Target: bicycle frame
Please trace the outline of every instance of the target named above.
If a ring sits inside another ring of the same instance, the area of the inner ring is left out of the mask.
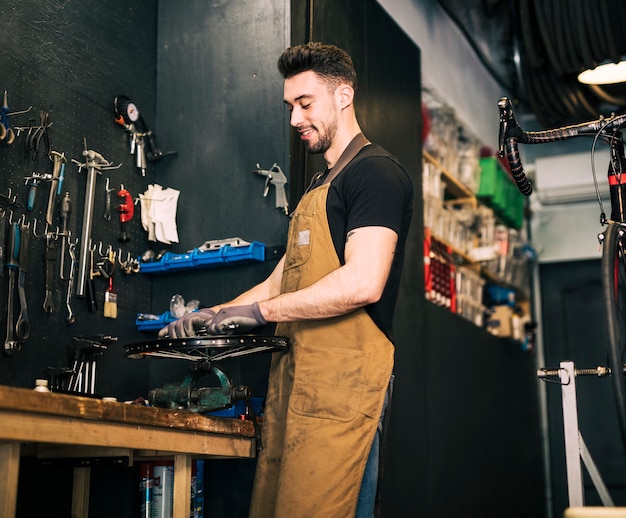
[[[621,127],[626,123],[626,115],[613,115],[574,125],[534,132],[524,131],[517,123],[510,100],[505,97],[498,101],[500,119],[499,136],[499,156],[508,158],[513,178],[521,193],[528,196],[532,193],[532,185],[526,176],[519,155],[518,144],[540,144],[566,140],[581,136],[593,136],[592,155],[599,140],[610,145],[610,162],[608,166],[607,177],[610,193],[611,210],[610,219],[606,217],[597,185],[594,163],[592,159],[592,169],[599,204],[601,210],[600,223],[607,226],[606,230],[599,234],[599,239],[602,244],[602,261],[601,274],[605,320],[608,338],[608,361],[616,403],[616,408],[623,446],[626,451],[626,383],[624,379],[624,352],[626,348],[626,161]]]

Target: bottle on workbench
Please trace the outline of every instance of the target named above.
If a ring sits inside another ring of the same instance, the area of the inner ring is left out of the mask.
[[[36,379],[35,382],[35,386],[33,390],[39,392],[50,392],[50,390],[48,386],[48,380],[46,379]]]

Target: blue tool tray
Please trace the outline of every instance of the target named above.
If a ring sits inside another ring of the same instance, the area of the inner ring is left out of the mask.
[[[245,401],[238,401],[233,405],[226,409],[208,412],[207,415],[222,417],[229,417],[238,418],[242,415],[245,415],[246,405]],[[261,397],[253,397],[250,398],[253,411],[257,417],[261,417],[263,413],[263,409],[262,407],[265,398]]]
[[[246,246],[237,246],[225,245],[217,249],[203,250],[197,248],[191,251],[184,253],[179,253],[165,252],[161,258],[157,261],[151,262],[140,262],[140,272],[145,273],[160,273],[201,268],[216,267],[224,264],[250,262],[263,262],[265,259],[265,251],[266,245],[255,241]]]
[[[138,330],[143,331],[158,331],[170,323],[176,320],[176,319],[168,310],[160,315],[158,319],[152,319],[148,320],[142,319],[137,318],[135,323]]]

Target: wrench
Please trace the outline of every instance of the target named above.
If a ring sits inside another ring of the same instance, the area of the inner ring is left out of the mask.
[[[105,206],[104,219],[108,221],[111,219],[111,194],[115,189],[109,187],[110,179],[106,177],[105,194]]]
[[[28,243],[29,239],[28,228],[26,225],[22,225],[20,229],[19,263],[18,270],[18,291],[20,306],[20,310],[16,324],[15,329],[17,339],[21,343],[25,342],[28,338],[30,334],[30,328],[28,316],[27,304],[25,288],[26,274],[27,269],[26,266],[28,258]]]
[[[20,229],[18,223],[12,223],[10,227],[9,240],[9,244],[8,248],[9,252],[5,265],[9,272],[8,288],[7,295],[7,307],[6,336],[4,346],[4,352],[9,355],[20,349],[20,343],[15,338],[14,334],[13,311],[13,306],[15,295],[15,274],[18,268],[19,243],[20,239]]]

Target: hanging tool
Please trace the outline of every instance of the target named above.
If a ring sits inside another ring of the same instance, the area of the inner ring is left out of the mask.
[[[6,89],[4,92],[4,100],[2,108],[0,114],[0,121],[2,128],[0,135],[0,139],[9,145],[13,143],[15,139],[15,134],[9,123],[9,118],[8,95]]]
[[[73,292],[74,274],[76,259],[75,248],[78,240],[71,241],[71,235],[68,234],[63,240],[67,240],[68,246],[68,251],[70,258],[70,264],[68,277],[66,278],[62,276],[61,279],[67,281],[66,300],[66,307],[67,311],[66,322],[72,325],[75,321],[75,317],[71,305],[71,301]]]
[[[65,265],[66,245],[69,241],[70,237],[68,227],[69,217],[71,213],[71,201],[69,192],[66,192],[61,202],[60,207],[62,226],[62,231],[63,239],[61,243],[60,264],[59,270],[60,272],[59,276],[63,279],[65,274]]]
[[[13,312],[15,296],[15,278],[19,265],[20,235],[20,227],[18,223],[11,223],[9,228],[8,249],[9,253],[6,259],[5,264],[9,274],[8,280],[7,299],[6,335],[4,349],[5,353],[11,355],[20,348],[20,343],[15,338]]]
[[[67,161],[63,153],[60,153],[56,151],[51,151],[50,157],[54,164],[53,168],[52,179],[49,194],[46,216],[46,221],[49,225],[53,225],[53,219],[56,203],[56,199],[61,171],[61,169]]]
[[[109,279],[109,286],[105,292],[104,303],[104,317],[113,319],[117,319],[117,295],[113,288],[113,281],[114,273],[112,270]],[[109,252],[108,260],[111,264],[113,269],[115,264],[115,253],[112,249]]]
[[[136,166],[140,171],[143,177],[145,176],[147,167],[146,159],[151,162],[155,162],[166,156],[177,154],[175,151],[164,153],[158,147],[155,134],[148,128],[142,116],[134,102],[128,97],[124,95],[119,95],[114,99],[115,121],[126,129],[130,135],[130,153],[136,155]],[[146,141],[148,146],[146,151]]]
[[[18,269],[18,293],[20,306],[20,310],[16,324],[15,330],[17,339],[21,343],[25,342],[30,337],[30,328],[28,314],[26,294],[25,288],[27,267],[29,236],[28,227],[23,223],[20,228],[19,264]]]
[[[79,166],[79,173],[83,168],[87,168],[87,178],[82,230],[80,241],[80,246],[78,276],[76,291],[77,297],[84,297],[88,272],[89,248],[91,241],[91,232],[96,181],[96,175],[101,173],[103,170],[116,169],[122,165],[114,166],[101,155],[95,151],[87,149],[86,139],[84,139],[84,149],[82,153],[85,158],[85,162],[81,163],[73,159],[72,161]]]
[[[48,181],[52,180],[52,175],[48,173],[38,173],[34,172],[29,176],[25,177],[25,184],[29,186],[28,198],[27,203],[27,211],[33,211],[35,201],[37,188],[42,181]]]
[[[287,179],[282,170],[275,162],[269,170],[261,169],[259,164],[257,162],[257,168],[251,172],[265,177],[265,184],[263,193],[263,197],[267,197],[269,191],[270,185],[274,185],[276,190],[275,207],[284,211],[285,215],[289,214],[287,197],[285,191],[285,184],[287,183]]]
[[[44,155],[49,157],[52,151],[48,128],[53,124],[50,121],[49,113],[45,111],[40,111],[40,121],[38,126],[33,126],[31,121],[25,141],[24,149],[26,159],[30,158],[34,161],[38,160],[40,146],[43,139],[44,147]]]
[[[54,295],[54,281],[56,273],[55,263],[56,259],[55,245],[56,235],[51,233],[46,233],[45,238],[46,242],[45,255],[45,294],[43,304],[43,308],[46,313],[50,314],[54,312],[54,303],[53,299]]]
[[[7,222],[7,218],[5,218],[6,212],[3,212],[0,218],[0,276],[4,276],[4,272],[6,252]]]
[[[114,188],[109,188],[110,182],[109,178],[107,178],[105,188],[105,204],[104,219],[110,222],[111,216],[111,194],[114,190]]]
[[[61,162],[57,185],[57,190],[56,195],[60,197],[63,187],[65,166],[67,161],[65,160]]]
[[[130,241],[130,237],[127,233],[125,224],[131,220],[134,214],[134,204],[130,193],[121,184],[121,189],[118,191],[117,196],[121,201],[117,208],[119,215],[121,231],[120,235],[118,239],[121,242],[126,242]]]
[[[97,311],[98,307],[95,293],[95,289],[93,281],[94,277],[94,251],[90,246],[89,251],[89,269],[88,276],[86,281],[87,303],[87,308],[90,313],[94,313]]]

